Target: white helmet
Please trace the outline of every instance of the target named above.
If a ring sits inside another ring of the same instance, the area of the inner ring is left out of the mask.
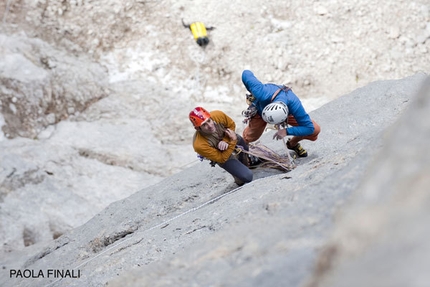
[[[283,102],[274,102],[269,104],[263,109],[262,113],[262,117],[264,121],[270,124],[278,124],[282,123],[287,119],[288,115],[288,109],[287,105]]]

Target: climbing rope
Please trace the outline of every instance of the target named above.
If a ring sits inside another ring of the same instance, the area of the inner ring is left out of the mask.
[[[242,146],[237,146],[238,153],[242,152],[249,155],[265,160],[260,166],[261,167],[275,168],[287,171],[290,171],[296,167],[294,161],[291,157],[287,149],[288,158],[286,158],[277,154],[277,153],[265,146],[261,144],[253,144],[249,146],[249,151],[245,150]]]
[[[286,152],[289,158],[290,162],[293,162],[293,160],[289,152],[289,150],[285,141],[285,137],[286,138],[285,136],[282,140],[283,140],[283,144],[286,150]],[[286,128],[287,124],[287,121],[286,121],[284,126],[278,125],[277,126],[278,132],[282,127],[285,128]]]

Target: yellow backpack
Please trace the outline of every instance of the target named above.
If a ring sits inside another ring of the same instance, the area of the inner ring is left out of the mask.
[[[209,39],[207,35],[207,30],[211,30],[215,28],[213,27],[205,27],[204,23],[202,22],[194,22],[188,25],[184,23],[183,19],[182,18],[182,23],[184,27],[190,29],[193,35],[194,39],[200,47],[201,46],[205,46],[209,43]]]

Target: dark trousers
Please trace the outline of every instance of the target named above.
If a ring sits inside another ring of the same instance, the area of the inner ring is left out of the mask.
[[[235,182],[240,185],[242,184],[251,182],[253,179],[253,175],[252,171],[248,168],[247,164],[247,156],[245,153],[241,153],[236,157],[232,157],[222,164],[217,164],[222,168],[232,175],[235,179]],[[248,150],[248,146],[242,137],[238,135],[237,145],[242,147],[246,150]]]

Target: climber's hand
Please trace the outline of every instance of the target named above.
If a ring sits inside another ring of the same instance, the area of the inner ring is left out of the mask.
[[[220,141],[218,145],[218,149],[222,151],[226,150],[228,147],[229,146],[228,143],[227,143],[224,141]]]
[[[225,134],[226,132],[226,134],[231,140],[236,141],[237,139],[237,137],[235,131],[234,131],[230,129],[226,129]]]
[[[287,134],[287,133],[286,129],[280,129],[274,134],[273,139],[279,140],[284,138]]]

